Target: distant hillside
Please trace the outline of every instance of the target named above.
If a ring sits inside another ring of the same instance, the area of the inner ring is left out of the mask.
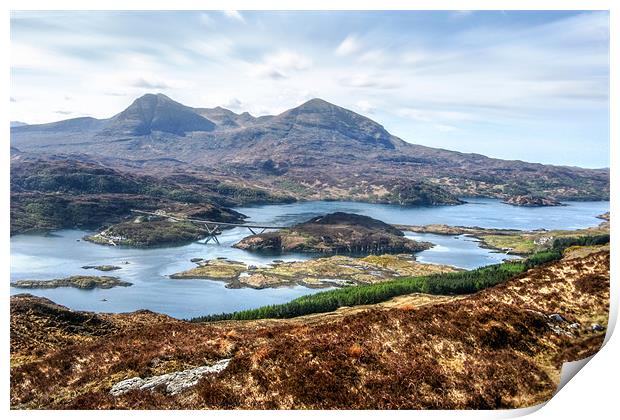
[[[47,124],[16,127],[11,129],[11,145],[23,152],[42,154],[75,154],[103,160],[110,166],[137,167],[156,175],[162,172],[207,171],[216,170],[253,180],[265,188],[306,199],[344,199],[405,204],[457,204],[457,196],[484,196],[502,198],[519,195],[533,195],[562,200],[609,199],[609,169],[598,170],[493,159],[482,155],[462,153],[408,143],[390,134],[383,126],[363,116],[320,99],[314,99],[278,115],[255,118],[247,113],[238,114],[223,108],[191,108],[174,101],[162,94],[154,95],[149,94],[137,99],[125,110],[109,119],[80,118]],[[165,167],[158,164],[165,160]]]
[[[64,228],[97,228],[131,218],[131,209],[164,210],[182,215],[235,223],[242,220],[244,216],[226,207],[254,203],[289,202],[294,198],[273,194],[265,190],[251,187],[241,179],[222,180],[216,177],[196,179],[186,175],[161,178],[117,170],[100,164],[72,159],[41,159],[23,155],[14,150],[11,162],[11,234],[33,231],[43,231]]]

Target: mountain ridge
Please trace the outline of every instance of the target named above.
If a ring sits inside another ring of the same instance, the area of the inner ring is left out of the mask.
[[[92,123],[110,121],[129,111],[136,102],[155,96],[180,105],[196,113],[213,124],[218,125],[216,121],[217,117],[209,118],[215,114],[227,115],[254,121],[258,124],[263,124],[267,121],[290,114],[294,111],[312,109],[314,104],[323,104],[330,107],[342,109],[372,122],[389,134],[382,125],[371,120],[367,117],[331,103],[321,98],[313,98],[297,106],[277,114],[271,114],[255,117],[246,111],[238,113],[221,106],[211,108],[191,107],[180,104],[161,92],[156,94],[147,93],[136,99],[129,106],[119,113],[109,118],[96,118],[88,116],[72,118],[45,123],[31,124],[14,121],[20,125],[11,125],[11,131],[20,134],[20,129],[37,131],[76,125],[80,122],[88,122]],[[507,162],[522,163],[567,168],[575,168],[598,171],[609,170],[609,167],[588,168],[569,164],[557,164],[527,161],[520,159],[505,159],[492,157],[478,152],[463,152],[408,142],[390,134],[392,138],[398,139],[402,144],[413,145],[421,149],[430,149],[434,151],[452,153],[470,157],[499,160]],[[186,130],[190,131],[204,131],[202,130]]]
[[[409,143],[391,134],[380,124],[360,114],[318,98],[312,99],[277,115],[256,117],[246,113],[238,114],[225,108],[192,108],[175,101],[162,94],[147,94],[137,99],[123,111],[107,119],[82,118],[39,125],[30,125],[11,129],[11,145],[23,152],[42,154],[85,154],[107,162],[130,167],[138,162],[174,159],[178,164],[171,163],[165,171],[183,171],[189,169],[218,170],[252,179],[264,187],[278,190],[305,199],[349,199],[376,202],[410,203],[409,199],[401,199],[404,191],[429,190],[430,186],[444,190],[439,195],[459,196],[480,196],[502,198],[518,195],[538,195],[561,199],[609,199],[609,170],[553,165],[498,159],[475,153],[464,153]],[[436,204],[446,203],[439,199]]]

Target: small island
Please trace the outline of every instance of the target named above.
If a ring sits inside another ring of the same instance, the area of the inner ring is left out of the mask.
[[[112,265],[87,265],[80,267],[83,269],[94,269],[100,271],[108,272],[109,271],[113,271],[121,269],[121,267]]]
[[[221,208],[210,204],[203,204],[178,208],[163,208],[151,213],[144,214],[109,226],[98,233],[84,237],[84,240],[103,245],[136,247],[140,248],[160,246],[182,245],[202,239],[212,234],[217,234],[221,231],[212,232],[202,224],[194,223],[192,219],[208,220],[226,223],[241,223],[247,216],[230,209]]]
[[[16,288],[35,289],[44,289],[64,287],[72,287],[80,289],[92,289],[96,288],[105,289],[109,289],[117,286],[126,287],[131,286],[132,283],[121,280],[117,277],[107,276],[72,276],[61,279],[45,280],[19,280],[11,283],[11,286]]]
[[[444,265],[419,263],[409,254],[385,255],[373,255],[362,258],[358,258],[347,256],[330,256],[305,261],[283,262],[274,262],[268,266],[263,267],[249,266],[241,262],[223,259],[201,260],[195,268],[182,272],[169,275],[173,279],[206,279],[226,281],[228,288],[237,288],[248,287],[256,289],[296,285],[313,288],[336,287],[364,284],[372,284],[388,281],[400,276],[417,276],[448,272],[460,271],[453,267]]]
[[[509,205],[527,207],[537,207],[560,206],[566,205],[554,199],[549,197],[545,197],[529,195],[520,195],[516,196],[512,196],[505,198],[502,202]]]
[[[431,248],[432,244],[425,242],[419,242],[405,238],[403,232],[392,226],[376,219],[366,216],[341,212],[337,212],[326,215],[315,217],[303,223],[298,224],[286,229],[249,236],[234,245],[236,248],[253,251],[288,252],[302,252],[324,254],[375,255],[387,253],[412,253],[421,251]]]
[[[84,237],[85,240],[95,243],[103,245],[139,247],[148,247],[168,245],[175,245],[189,243],[203,238],[209,234],[206,228],[202,227],[190,222],[170,220],[145,220],[141,216],[132,221],[115,224],[96,234]]]

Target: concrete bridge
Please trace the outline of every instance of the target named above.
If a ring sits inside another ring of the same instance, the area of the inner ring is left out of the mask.
[[[185,221],[205,226],[208,233],[208,235],[204,243],[206,244],[212,239],[219,244],[219,240],[216,236],[220,227],[242,227],[246,228],[254,235],[263,233],[269,229],[281,229],[288,228],[288,226],[277,226],[256,224],[236,223],[231,223],[180,217],[170,215],[162,211],[151,212],[132,209],[131,212],[144,215],[160,217],[178,221]]]

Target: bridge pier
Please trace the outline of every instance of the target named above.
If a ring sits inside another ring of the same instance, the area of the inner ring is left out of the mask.
[[[220,244],[216,234],[219,227],[218,225],[214,225],[213,228],[209,228],[209,224],[205,224],[205,227],[208,233],[208,235],[204,243],[205,244],[207,244],[212,238],[218,245]]]
[[[218,230],[222,227],[246,227],[253,235],[257,235],[256,231],[261,228],[259,235],[270,229],[286,229],[286,226],[271,226],[255,224],[235,223],[219,222],[207,220],[202,220],[175,216],[166,214],[165,212],[151,212],[132,209],[131,212],[146,215],[169,219],[175,221],[192,223],[205,226],[208,235],[203,243],[205,244],[209,243],[212,238],[215,243],[220,244],[217,234]]]

